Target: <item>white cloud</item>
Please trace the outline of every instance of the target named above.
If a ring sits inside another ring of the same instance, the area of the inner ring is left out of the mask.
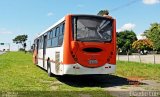
[[[139,40],[144,39],[146,39],[146,36],[141,35],[143,34],[138,34],[140,35],[137,35],[137,39]]]
[[[0,34],[12,34],[14,33],[5,29],[0,29]]]
[[[55,15],[51,12],[50,12],[46,15],[48,16],[52,16]]]
[[[126,30],[133,30],[134,29],[136,25],[131,23],[126,23],[128,24],[124,24],[121,28],[116,31],[119,32]]]
[[[148,5],[160,3],[160,0],[143,0],[144,5],[145,4],[150,4]]]

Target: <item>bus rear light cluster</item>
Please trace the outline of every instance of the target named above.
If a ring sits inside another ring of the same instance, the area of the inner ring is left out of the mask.
[[[107,57],[107,61],[109,64],[111,57],[112,59],[113,52],[114,51],[110,52],[110,54],[108,58]]]
[[[79,60],[75,57],[74,56],[74,60],[77,62]]]
[[[73,59],[77,62],[78,59],[76,57],[73,52],[71,52]]]

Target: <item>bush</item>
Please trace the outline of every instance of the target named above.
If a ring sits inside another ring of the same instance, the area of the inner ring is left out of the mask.
[[[20,47],[19,51],[25,51],[25,49],[21,48]]]
[[[117,54],[122,55],[127,55],[127,52],[122,51],[124,52],[120,52]],[[132,55],[132,53],[133,52],[129,51],[129,55]]]

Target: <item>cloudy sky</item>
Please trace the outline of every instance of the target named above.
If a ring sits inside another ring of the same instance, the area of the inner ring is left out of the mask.
[[[9,43],[11,44],[11,50],[15,50],[19,47],[15,44],[13,44],[12,39],[16,36],[22,34],[27,34],[29,37],[27,43],[29,47],[31,42],[32,43],[35,37],[57,21],[67,14],[97,14],[99,10],[103,9],[107,9],[110,11],[110,15],[117,19],[117,31],[129,30],[133,30],[137,35],[139,35],[149,28],[151,23],[156,22],[160,23],[160,0],[0,0],[0,43],[4,42],[5,43]],[[6,48],[9,46],[6,44]],[[1,50],[2,46],[0,46]]]

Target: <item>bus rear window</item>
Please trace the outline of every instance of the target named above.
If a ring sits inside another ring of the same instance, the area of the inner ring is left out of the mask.
[[[95,17],[87,16],[78,16],[80,17],[76,16],[74,22],[75,20],[74,24],[77,26],[73,26],[76,28],[74,28],[76,32],[75,31],[76,37],[75,35],[76,39],[76,40],[81,41],[92,41],[90,42],[95,41],[110,42],[112,39],[112,19],[109,19],[101,17],[97,17],[93,16]]]

